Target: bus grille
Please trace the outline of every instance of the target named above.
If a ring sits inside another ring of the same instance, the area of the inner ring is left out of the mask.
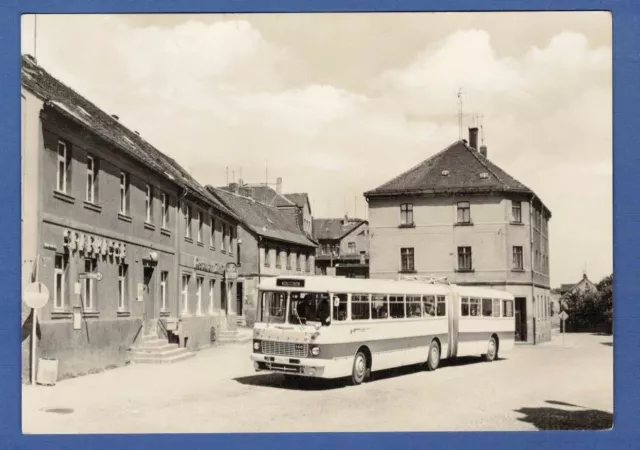
[[[262,347],[262,352],[265,354],[280,356],[306,357],[308,353],[308,344],[289,342],[267,341],[262,341],[261,345]]]

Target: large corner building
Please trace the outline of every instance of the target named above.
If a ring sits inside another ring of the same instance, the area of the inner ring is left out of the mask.
[[[486,146],[477,146],[477,128],[470,128],[469,142],[462,139],[377,188],[365,193],[369,208],[370,248],[370,278],[397,278],[403,274],[440,277],[447,277],[448,281],[463,285],[486,286],[511,292],[515,297],[516,339],[523,342],[538,343],[551,340],[549,260],[549,223],[551,212],[533,191],[488,160]]]

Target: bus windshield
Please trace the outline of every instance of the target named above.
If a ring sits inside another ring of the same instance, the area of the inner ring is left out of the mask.
[[[262,294],[260,321],[267,323],[287,323],[297,325],[311,323],[319,323],[323,325],[329,325],[331,317],[331,307],[328,293],[302,292],[278,292],[264,291]]]

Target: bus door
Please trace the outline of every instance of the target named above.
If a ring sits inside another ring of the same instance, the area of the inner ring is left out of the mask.
[[[448,303],[448,352],[447,357],[454,357],[457,355],[459,330],[459,316],[460,310],[459,306],[460,300],[460,295],[456,292],[452,291]]]

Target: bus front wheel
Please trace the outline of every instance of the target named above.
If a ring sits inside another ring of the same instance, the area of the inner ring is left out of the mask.
[[[364,380],[366,374],[367,368],[367,362],[365,354],[361,351],[358,351],[356,355],[355,355],[352,373],[352,383],[355,385],[360,385]]]
[[[439,364],[440,360],[440,349],[439,345],[437,341],[433,340],[430,345],[429,349],[429,353],[426,365],[428,371],[432,371],[436,370]]]

